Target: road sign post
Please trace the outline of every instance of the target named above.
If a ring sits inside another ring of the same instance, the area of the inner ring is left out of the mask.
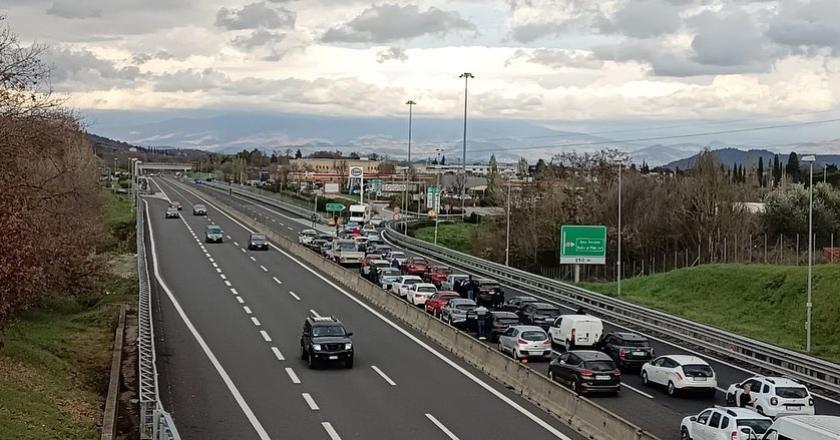
[[[563,225],[561,228],[561,264],[575,264],[575,282],[579,282],[579,274],[580,270],[579,265],[584,264],[606,264],[606,245],[607,239],[605,226],[580,225]]]

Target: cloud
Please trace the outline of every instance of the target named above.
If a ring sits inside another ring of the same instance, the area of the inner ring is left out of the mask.
[[[248,35],[234,37],[232,44],[237,47],[242,49],[249,50],[256,48],[279,43],[286,37],[286,34],[263,29],[259,29]]]
[[[665,1],[655,0],[629,1],[609,19],[604,19],[600,25],[602,32],[615,33],[631,37],[644,38],[670,34],[680,29],[682,22],[679,13],[681,9]]]
[[[224,73],[209,68],[202,70],[186,69],[160,75],[155,79],[154,90],[160,92],[185,92],[208,91],[220,88],[231,81]]]
[[[136,86],[135,81],[142,79],[143,75],[136,66],[117,67],[114,62],[98,58],[94,53],[88,50],[72,50],[64,48],[54,48],[47,53],[46,60],[54,66],[50,78],[54,87],[60,91],[78,91],[107,90],[115,88],[130,88]]]
[[[156,59],[163,60],[168,60],[177,58],[172,54],[165,50],[161,50],[153,54],[142,52],[143,53],[138,53],[132,56],[132,63],[137,65],[144,64],[148,62]]]
[[[834,56],[840,55],[840,23],[837,19],[838,5],[835,0],[791,1],[784,2],[780,12],[770,24],[767,34],[770,39],[778,44],[786,46],[798,53],[812,53],[823,48],[830,48]]]
[[[264,2],[259,2],[246,5],[239,9],[231,9],[223,7],[216,13],[216,26],[230,30],[238,30],[264,28],[271,29],[286,29],[293,28],[296,20],[296,13],[281,7],[273,7],[269,6]]]
[[[386,49],[381,50],[376,53],[376,61],[379,63],[383,63],[390,60],[405,61],[408,59],[407,55],[405,50],[399,47],[392,46]]]
[[[513,56],[506,61],[505,65],[508,66],[519,59],[523,59],[527,62],[542,65],[556,69],[567,68],[596,69],[603,67],[604,61],[597,58],[592,52],[561,49],[540,49],[530,50],[517,49]]]
[[[509,21],[511,39],[523,43],[529,43],[545,37],[561,35],[574,31],[592,29],[596,23],[607,23],[603,9],[615,2],[603,2],[587,0],[508,0],[509,5],[513,13]]]
[[[476,31],[475,25],[464,19],[456,12],[446,11],[433,7],[423,11],[416,5],[381,4],[365,9],[361,14],[347,23],[329,29],[321,38],[324,42],[375,43],[384,43],[413,38],[425,35],[443,35],[455,31]]]
[[[101,9],[87,5],[83,5],[71,0],[56,0],[46,11],[47,14],[69,19],[82,19],[102,16],[101,15]]]

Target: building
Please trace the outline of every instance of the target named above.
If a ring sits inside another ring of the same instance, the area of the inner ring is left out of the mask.
[[[433,175],[440,174],[457,174],[461,173],[463,169],[461,165],[456,164],[450,165],[418,164],[414,164],[415,171],[419,174],[429,174]],[[465,168],[468,174],[476,176],[487,176],[490,171],[490,165],[474,164],[467,164]],[[516,174],[516,169],[515,165],[498,163],[497,168],[501,176],[512,176]],[[404,167],[398,167],[397,171],[400,172],[400,168],[404,169]]]
[[[291,160],[289,164],[290,168],[289,179],[295,181],[323,184],[328,183],[344,183],[349,177],[349,172],[352,167],[360,167],[364,169],[364,179],[383,178],[392,178],[393,174],[384,174],[380,172],[381,161],[362,159],[338,158],[303,158]]]

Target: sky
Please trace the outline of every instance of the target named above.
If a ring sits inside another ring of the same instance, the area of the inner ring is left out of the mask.
[[[695,121],[700,130],[710,121],[744,121],[755,124],[840,118],[840,0],[423,0],[375,2],[340,0],[2,0],[0,12],[23,41],[48,45],[53,89],[67,97],[69,105],[96,114],[232,111],[358,117],[404,118],[409,98],[417,102],[412,111],[420,118],[461,118],[464,104],[464,71],[476,76],[469,83],[469,117],[539,121],[542,126],[575,127],[592,132],[603,131],[613,120],[634,121],[649,124]],[[778,134],[754,136],[758,142],[772,141]],[[829,140],[825,126],[813,140]]]

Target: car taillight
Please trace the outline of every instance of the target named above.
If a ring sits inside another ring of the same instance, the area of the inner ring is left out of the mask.
[[[683,380],[684,379],[683,375],[679,372],[676,372],[676,375],[679,380]]]
[[[622,358],[626,356],[627,352],[625,348],[620,348],[619,351],[619,357],[623,357]]]
[[[580,375],[583,376],[588,377],[593,375],[593,371],[587,369],[583,369],[580,371]]]
[[[739,434],[737,431],[733,431],[730,435],[730,440],[739,440]]]
[[[577,329],[573,328],[571,330],[571,340],[574,341],[576,337],[576,330]]]
[[[519,338],[517,342],[521,345],[524,345],[529,343],[530,342],[521,338]]]

